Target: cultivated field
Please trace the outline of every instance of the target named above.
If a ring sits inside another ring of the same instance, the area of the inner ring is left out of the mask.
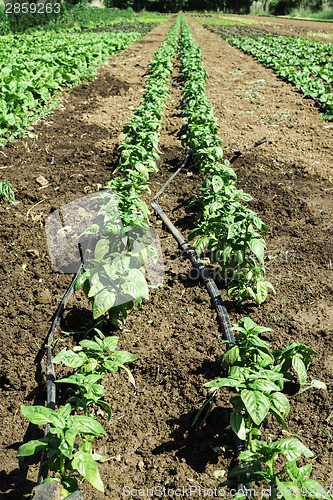
[[[221,485],[236,464],[234,435],[230,427],[230,388],[222,388],[203,427],[192,428],[193,420],[210,392],[204,384],[228,375],[221,367],[220,357],[226,349],[211,299],[191,264],[151,207],[152,198],[181,164],[185,158],[184,119],[197,126],[189,107],[183,117],[182,86],[195,70],[184,56],[192,45],[170,48],[171,72],[156,78],[156,86],[165,77],[170,94],[155,105],[161,107],[163,126],[154,125],[160,135],[158,169],[146,158],[136,175],[127,165],[119,148],[134,129],[127,125],[141,101],[154,56],[176,19],[176,14],[121,51],[109,57],[93,78],[61,94],[59,108],[34,124],[28,135],[0,147],[0,180],[7,179],[15,188],[16,205],[0,202],[1,226],[0,270],[1,390],[0,469],[1,499],[29,498],[38,476],[40,453],[19,463],[16,456],[21,444],[43,436],[43,427],[30,424],[21,412],[20,405],[46,405],[46,340],[56,311],[74,276],[55,271],[50,264],[44,224],[49,214],[69,203],[99,190],[110,179],[124,177],[150,208],[149,223],[158,233],[163,253],[165,275],[163,287],[151,288],[138,311],[137,302],[123,324],[115,326],[94,308],[95,320],[103,334],[119,337],[118,349],[132,353],[137,359],[128,365],[136,383],[134,387],[125,370],[107,371],[103,381],[106,402],[114,413],[108,422],[104,408],[92,405],[93,415],[107,433],[93,440],[93,449],[107,460],[98,465],[104,493],[85,481],[80,488],[86,499],[138,498],[140,489],[192,490],[193,499]],[[247,295],[242,303],[223,282],[218,285],[233,326],[245,316],[268,330],[259,335],[273,349],[283,349],[293,342],[303,343],[314,351],[306,382],[293,370],[295,385],[284,388],[290,404],[290,414],[282,404],[277,420],[273,410],[260,422],[261,438],[268,443],[280,439],[299,439],[314,455],[300,457],[297,466],[312,464],[311,479],[318,481],[328,492],[333,482],[333,412],[331,400],[333,376],[332,332],[332,122],[321,118],[333,108],[320,109],[318,99],[305,98],[298,87],[226,41],[218,32],[221,25],[210,18],[185,16],[209,75],[203,89],[215,113],[225,157],[205,158],[206,171],[194,155],[198,146],[192,136],[192,157],[159,199],[162,209],[185,238],[204,221],[196,221],[203,202],[187,206],[199,193],[204,179],[217,174],[206,166],[228,160],[237,178],[235,185],[253,198],[241,201],[267,225],[267,232],[257,229],[267,248],[253,252],[256,266],[265,265],[265,278],[274,288],[258,306]],[[70,299],[52,346],[54,355],[93,337],[93,306],[80,289]],[[247,26],[328,45],[324,63],[332,61],[332,44],[322,34],[333,33],[331,24],[281,20],[250,19]],[[57,385],[57,406],[66,404],[67,396],[64,386]],[[323,77],[324,95],[332,94],[329,66]],[[75,372],[59,364],[54,367],[57,380]],[[191,91],[187,88],[189,103],[203,88],[194,82]],[[295,393],[308,385],[313,378],[327,385]],[[222,27],[245,25],[247,18],[236,17]],[[202,259],[211,271],[219,266],[208,260],[208,252]],[[238,264],[249,270],[252,264],[238,257]],[[248,151],[244,151],[265,136],[266,142]],[[261,274],[251,285],[256,294]],[[203,136],[208,137],[214,127],[208,124]],[[247,405],[239,411],[245,422]],[[276,461],[282,469],[286,456]],[[207,107],[200,117],[204,121],[208,116]],[[108,319],[107,307],[99,307]],[[44,184],[36,180],[42,176],[47,180]],[[232,175],[225,164],[229,181]],[[121,170],[115,174],[120,159]]]

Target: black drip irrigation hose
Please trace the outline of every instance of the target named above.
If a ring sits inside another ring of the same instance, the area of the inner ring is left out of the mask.
[[[59,325],[65,308],[73,292],[75,282],[82,272],[83,268],[82,262],[79,268],[64,296],[57,310],[48,336],[46,345],[47,351],[46,383],[47,385],[47,408],[55,409],[56,397],[56,392],[55,377],[52,353],[52,345],[54,334]],[[45,448],[42,452],[37,483],[41,484],[47,476],[48,470],[47,465],[45,462]],[[50,424],[46,424],[44,436],[46,436],[50,429]]]
[[[180,247],[186,254],[193,265],[197,268],[202,279],[214,304],[217,313],[218,319],[230,348],[236,345],[236,343],[227,310],[215,282],[212,278],[209,271],[200,260],[191,246],[173,224],[156,201],[175,177],[186,165],[190,156],[190,148],[187,146],[185,159],[182,164],[177,170],[169,179],[154,197],[151,203],[152,206],[172,235],[176,240]],[[236,456],[239,457],[240,453],[246,449],[244,441],[235,434],[235,440]],[[247,490],[244,484],[239,484],[239,490],[246,493]],[[245,467],[244,463],[240,462],[240,467]],[[186,122],[184,126],[188,131],[188,126]],[[245,499],[248,500],[247,494]]]
[[[235,341],[229,317],[223,301],[214,281],[211,276],[208,269],[204,266],[200,259],[196,255],[194,250],[168,218],[156,200],[160,196],[175,177],[186,165],[190,156],[189,148],[187,148],[186,155],[183,163],[173,175],[169,179],[155,196],[152,201],[151,204],[154,209],[176,240],[183,251],[185,251],[191,262],[199,271],[200,276],[204,282],[216,308],[220,324],[223,329],[226,338],[230,346],[231,347],[235,345]]]
[[[232,163],[243,154],[244,154],[250,151],[264,143],[267,142],[267,138],[265,137],[264,137],[259,140],[253,143],[251,146],[244,150],[242,150],[238,148],[231,148],[235,155],[235,156],[228,161],[231,163]]]
[[[81,263],[78,270],[71,283],[64,295],[62,300],[57,310],[47,338],[47,345],[46,343],[47,353],[46,379],[47,389],[47,408],[55,410],[56,398],[56,390],[54,369],[52,351],[52,346],[54,334],[59,325],[66,306],[73,292],[76,281],[83,271],[83,263],[90,249],[92,239],[90,236],[85,254],[85,257],[83,257],[81,245],[79,243],[79,250],[81,257]],[[47,476],[48,471],[47,464],[45,461],[45,448],[42,451],[38,477],[37,484],[41,484]],[[44,435],[46,436],[50,429],[50,424],[46,424]]]

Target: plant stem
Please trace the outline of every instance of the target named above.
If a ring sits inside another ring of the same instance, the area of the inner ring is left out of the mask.
[[[61,455],[59,461],[60,469],[60,473],[62,477],[62,479],[64,479],[66,478],[65,463],[65,456],[63,455]]]

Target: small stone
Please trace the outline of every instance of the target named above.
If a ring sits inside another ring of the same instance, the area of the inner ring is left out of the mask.
[[[55,481],[51,481],[51,482],[44,483],[39,485],[34,488],[32,492],[33,494],[33,500],[60,500],[61,498],[61,486],[59,482]]]
[[[42,304],[46,304],[51,302],[52,298],[51,294],[49,290],[50,289],[43,289],[45,290],[38,291],[36,295],[36,299],[38,303]]]
[[[143,461],[142,460],[138,462],[137,467],[142,473],[145,469],[145,466]]]
[[[35,249],[28,249],[27,251],[27,255],[30,257],[37,258],[40,256],[39,251]]]
[[[42,186],[47,186],[49,183],[45,177],[44,176],[40,176],[36,178],[36,182],[37,182]]]
[[[122,133],[120,133],[117,139],[117,140],[119,143],[123,143],[126,137],[126,134]]]

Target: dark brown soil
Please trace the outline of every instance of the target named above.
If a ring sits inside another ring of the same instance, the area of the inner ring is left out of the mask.
[[[293,341],[303,342],[318,352],[311,365],[310,376],[326,383],[327,391],[314,389],[292,398],[288,426],[291,434],[297,434],[314,453],[312,476],[326,486],[333,484],[331,395],[333,376],[332,330],[332,184],[331,127],[320,119],[318,110],[311,101],[303,99],[296,89],[198,24],[190,19],[196,40],[202,48],[204,62],[209,72],[207,95],[216,112],[228,159],[233,156],[231,146],[245,148],[265,135],[268,140],[264,145],[238,158],[233,165],[238,174],[239,186],[254,196],[251,205],[268,225],[267,246],[267,275],[277,289],[262,306],[238,306],[222,292],[233,324],[246,314],[260,324],[274,329],[266,335],[273,346],[281,348]],[[0,150],[1,176],[16,186],[18,205],[12,206],[0,205],[1,219],[1,363],[0,374],[2,426],[1,430],[0,499],[28,498],[38,476],[39,456],[18,465],[15,453],[22,442],[42,435],[42,431],[27,423],[20,411],[20,404],[44,404],[46,392],[44,343],[55,311],[72,278],[52,270],[47,250],[44,222],[51,211],[96,190],[111,173],[118,159],[117,146],[123,141],[122,126],[140,101],[146,67],[170,26],[169,22],[147,35],[104,65],[93,82],[79,86],[63,98],[61,107],[46,119],[36,124],[33,137],[27,137]],[[175,242],[153,213],[150,222],[158,231],[163,249],[166,276],[163,288],[153,291],[140,310],[132,312],[123,328],[117,331],[105,325],[104,331],[120,336],[120,347],[134,353],[138,359],[132,366],[136,387],[131,386],[124,373],[109,375],[105,385],[113,416],[109,424],[100,416],[108,436],[97,441],[97,450],[109,459],[99,466],[105,486],[104,496],[85,483],[82,488],[86,499],[125,499],[129,488],[192,488],[192,498],[199,498],[198,486],[205,490],[218,486],[215,471],[224,479],[233,463],[233,438],[228,424],[230,412],[228,391],[222,393],[205,426],[196,433],[190,426],[207,393],[202,384],[219,375],[219,363],[221,334],[206,290],[193,276],[189,262],[181,255]],[[151,192],[155,194],[180,164],[185,154],[179,140],[182,123],[179,90],[170,86],[171,98],[167,101],[161,138],[162,160],[159,172],[151,177]],[[200,186],[203,176],[190,165],[168,189],[161,199],[161,205],[185,236],[194,225],[194,214],[186,213],[185,208]],[[91,316],[90,308],[80,291],[70,300],[62,325],[62,331],[78,330]],[[59,331],[55,351],[79,341],[80,335],[69,336]],[[267,439],[286,434],[269,421],[264,432]],[[42,188],[36,180],[41,174],[49,181],[48,187]]]

